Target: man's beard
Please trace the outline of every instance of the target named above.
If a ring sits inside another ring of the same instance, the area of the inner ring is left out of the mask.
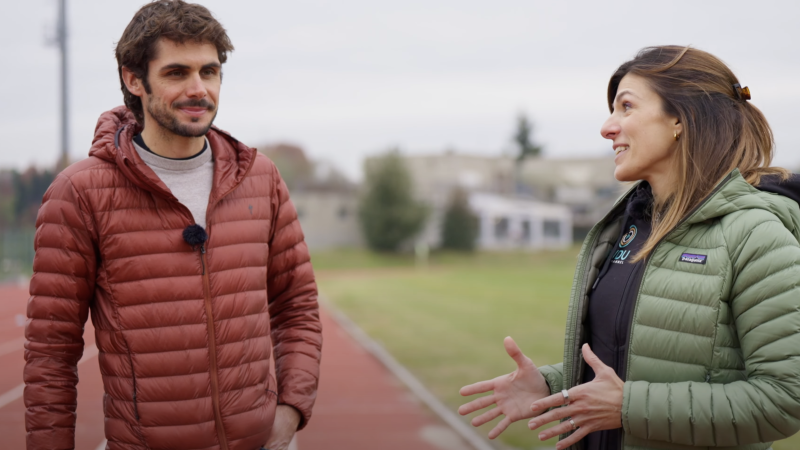
[[[147,110],[149,114],[160,126],[176,135],[184,137],[200,137],[206,135],[212,124],[216,116],[216,106],[212,103],[204,99],[200,100],[188,100],[181,102],[172,104],[173,109],[177,109],[183,107],[202,107],[207,109],[214,114],[208,124],[189,124],[181,123],[172,110],[166,107],[163,102],[155,101],[152,95],[148,99],[148,103]],[[197,122],[201,118],[191,118],[192,122]]]

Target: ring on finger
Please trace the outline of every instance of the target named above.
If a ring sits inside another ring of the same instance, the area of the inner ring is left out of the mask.
[[[571,419],[570,417],[569,422],[571,426],[573,431],[579,428],[576,424],[572,418]]]
[[[563,405],[564,406],[568,406],[570,402],[569,394],[567,390],[565,389],[561,391],[561,393],[564,398],[565,402]]]

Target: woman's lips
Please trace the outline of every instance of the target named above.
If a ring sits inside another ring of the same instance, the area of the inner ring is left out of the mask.
[[[615,163],[618,163],[619,159],[620,157],[621,159],[621,155],[625,153],[630,148],[627,146],[620,146],[615,149]]]

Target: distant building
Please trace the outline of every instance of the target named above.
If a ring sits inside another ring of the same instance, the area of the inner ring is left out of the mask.
[[[287,144],[265,145],[257,149],[274,161],[289,189],[292,201],[297,211],[299,220],[308,246],[312,251],[348,247],[359,247],[364,245],[357,214],[358,204],[357,186],[351,182],[332,165],[324,162],[311,162],[300,147]]]
[[[573,214],[574,237],[581,241],[591,227],[605,216],[619,196],[624,192],[626,185],[614,179],[615,164],[613,155],[607,157],[591,158],[566,158],[562,159],[534,158],[526,159],[521,166],[520,171],[521,182],[530,189],[534,196],[540,200],[568,206]]]
[[[444,214],[453,191],[458,188],[464,189],[469,195],[470,206],[479,217],[480,229],[477,248],[492,250],[531,249],[566,246],[572,242],[571,214],[569,208],[559,205],[551,204],[531,198],[519,198],[515,196],[515,162],[513,158],[470,155],[448,151],[442,154],[426,155],[410,155],[402,157],[413,180],[415,198],[427,203],[430,208],[430,217],[418,239],[432,247],[438,247],[441,242],[441,227]],[[375,160],[368,158],[365,163],[368,170]]]
[[[493,194],[472,193],[469,200],[471,207],[479,217],[480,231],[477,244],[478,248],[495,250],[561,248],[569,246],[572,242],[572,215],[569,209],[563,206],[524,199],[515,199]]]

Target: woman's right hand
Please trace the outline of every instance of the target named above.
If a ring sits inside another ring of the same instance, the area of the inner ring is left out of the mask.
[[[488,434],[489,439],[493,439],[500,435],[511,423],[519,420],[532,418],[544,411],[532,412],[531,407],[532,403],[550,395],[550,390],[543,376],[529,358],[524,355],[511,337],[506,337],[503,343],[508,354],[517,364],[517,369],[512,373],[488,380],[462,387],[459,393],[463,396],[468,396],[493,391],[491,395],[482,397],[460,406],[458,410],[459,414],[466,415],[492,405],[497,406],[472,419],[472,425],[478,427],[502,415],[506,416]]]

